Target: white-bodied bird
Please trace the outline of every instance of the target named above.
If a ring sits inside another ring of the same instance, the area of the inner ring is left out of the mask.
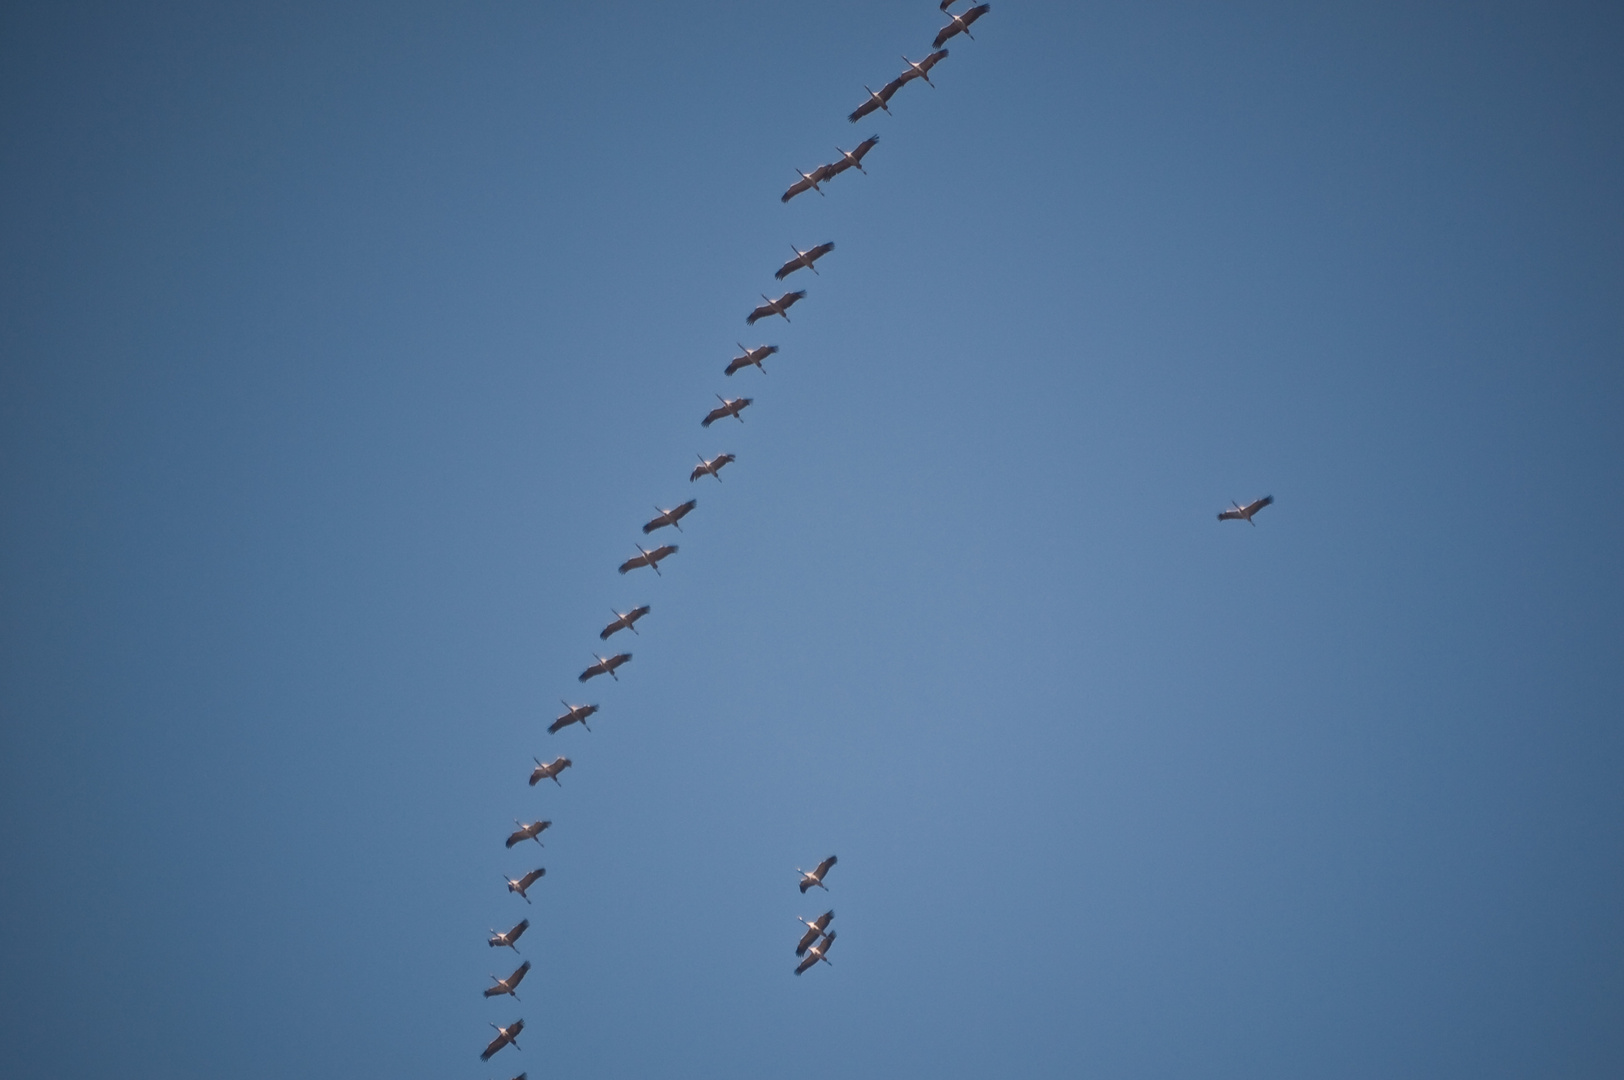
[[[732,358],[724,373],[729,376],[746,366],[756,366],[764,373],[765,369],[762,362],[765,358],[778,352],[779,348],[775,345],[762,345],[752,349],[746,348],[740,342],[739,347],[742,351],[742,355]]]
[[[678,550],[677,545],[663,545],[651,551],[643,549],[639,545],[636,545],[641,555],[629,559],[621,564],[618,569],[621,575],[639,567],[650,566],[659,575],[658,563]]]
[[[634,624],[651,610],[647,604],[623,613],[612,610],[617,618],[600,632],[600,640],[606,640],[613,634],[623,629],[630,629],[634,634],[638,634]]]
[[[536,868],[517,879],[504,879],[510,892],[516,893],[528,903],[527,889],[546,874],[545,868]]]
[[[721,404],[716,408],[711,410],[702,421],[702,427],[708,427],[720,418],[731,416],[743,423],[740,413],[753,402],[752,398],[744,397],[733,399],[727,399],[717,395]]]
[[[517,1037],[523,1031],[524,1023],[523,1019],[518,1019],[512,1024],[505,1028],[492,1024],[491,1026],[497,1030],[497,1035],[480,1055],[482,1061],[487,1061],[496,1053],[510,1044],[518,1048]]]
[[[491,932],[492,936],[488,941],[489,947],[508,947],[517,952],[515,943],[529,927],[530,922],[527,918],[522,920],[508,931],[504,933],[498,933],[492,927]]]
[[[730,453],[725,453],[709,460],[704,459],[703,455],[699,455],[700,465],[694,468],[690,476],[690,482],[696,481],[702,476],[709,475],[721,482],[720,471],[723,467],[736,460],[736,456]]]
[[[540,780],[551,779],[557,784],[561,786],[558,776],[563,770],[572,766],[573,762],[566,757],[560,756],[550,763],[543,763],[536,759],[536,766],[529,778],[529,786],[535,786]]]
[[[644,535],[663,527],[672,526],[681,532],[679,521],[695,508],[698,500],[690,500],[678,506],[670,509],[665,509],[655,506],[658,515],[643,526]]]
[[[774,315],[780,315],[788,321],[787,310],[806,295],[805,290],[800,290],[785,293],[775,300],[762,295],[765,304],[756,307],[747,317],[747,324],[753,325],[757,320]]]
[[[558,717],[548,728],[549,733],[555,733],[563,728],[575,723],[579,723],[590,732],[585,720],[599,710],[597,704],[580,705],[571,705],[561,699],[561,703],[566,707],[566,713]]]
[[[990,10],[990,4],[983,3],[967,9],[964,13],[951,16],[952,21],[938,32],[933,43],[933,48],[940,49],[945,42],[961,32],[973,40],[973,36],[969,32],[969,27]]]
[[[535,840],[539,845],[544,846],[539,839],[540,834],[552,825],[551,820],[540,820],[530,823],[524,823],[515,819],[516,830],[507,838],[505,845],[509,849],[526,840]]]
[[[1254,525],[1253,516],[1262,509],[1272,504],[1274,498],[1270,495],[1254,501],[1243,507],[1237,503],[1233,503],[1233,508],[1219,513],[1217,518],[1221,522],[1227,520],[1243,520]]]
[[[795,258],[784,263],[775,273],[775,278],[781,280],[801,268],[811,269],[816,275],[815,262],[835,248],[833,242],[825,242],[803,252],[792,244],[792,249],[796,254]]]
[[[817,867],[812,871],[797,870],[802,876],[799,886],[803,894],[810,888],[815,886],[827,889],[823,881],[826,874],[837,862],[837,857],[832,855],[819,863]]]

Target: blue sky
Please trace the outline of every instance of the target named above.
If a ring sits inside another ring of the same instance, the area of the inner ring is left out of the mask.
[[[932,2],[579,6],[508,0],[480,5],[32,5],[0,13],[0,1072],[22,1076],[596,1076],[1607,1077],[1624,1069],[1624,209],[1624,16],[1604,4],[1044,4],[1002,0],[933,74],[854,127],[844,115],[928,45],[941,21]],[[788,324],[742,322],[793,245],[836,242]],[[654,508],[698,496],[664,576],[615,574]],[[619,684],[577,684],[612,607],[651,604]],[[523,1002],[487,1002],[487,929],[530,916]],[[780,205],[793,176],[872,133],[868,170]],[[836,909],[834,964],[793,978],[797,922]],[[479,1065],[488,1021],[528,1020],[524,1048]],[[601,704],[592,729],[546,734],[559,697]],[[766,373],[721,374],[737,342],[779,344]],[[512,818],[552,818],[545,851],[502,848]],[[835,851],[828,896],[800,897],[794,870]],[[756,398],[743,423],[697,424],[719,392]],[[574,759],[561,787],[524,785],[532,755]],[[696,454],[737,453],[723,484],[686,480]],[[1270,493],[1256,528],[1213,520],[1221,507]],[[499,880],[539,864],[549,870],[526,907]]]

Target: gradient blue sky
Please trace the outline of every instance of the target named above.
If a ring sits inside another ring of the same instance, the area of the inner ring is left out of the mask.
[[[666,4],[8,4],[0,18],[0,1072],[8,1076],[927,1077],[1618,1077],[1624,1052],[1624,10],[1607,3],[998,3],[936,73],[854,128],[843,117],[941,25],[932,1]],[[798,866],[834,851],[835,964],[794,979]],[[789,324],[741,321],[789,249],[836,241]],[[653,604],[620,684],[576,684],[612,605]],[[664,577],[616,575],[652,508],[699,496]],[[522,1004],[484,1001],[485,974],[512,968],[483,938],[529,914]],[[878,132],[868,169],[781,206],[793,173]],[[601,704],[592,732],[545,733],[559,696]],[[489,1021],[528,1020],[524,1049],[479,1065]],[[754,395],[746,423],[698,427],[715,391]],[[545,852],[502,849],[513,817],[554,819]],[[780,344],[767,373],[721,374],[738,341]],[[531,755],[573,757],[561,789],[525,787]],[[1256,528],[1214,522],[1226,502],[1274,493]],[[695,453],[737,452],[724,484],[687,482]],[[550,870],[528,909],[499,880],[539,862]]]

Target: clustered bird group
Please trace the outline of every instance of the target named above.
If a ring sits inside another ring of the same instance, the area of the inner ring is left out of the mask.
[[[919,78],[933,87],[929,74],[949,53],[941,45],[961,32],[970,38],[969,27],[991,9],[983,2],[951,16],[951,21],[936,34],[932,52],[918,62],[902,57],[908,68],[877,91],[865,86],[868,96],[847,118],[853,123],[880,109],[890,114],[890,102],[902,87]],[[862,161],[880,139],[871,135],[850,152],[837,147],[841,160],[798,173],[799,179],[780,197],[783,203],[810,189],[823,194],[821,185],[853,167],[866,174]],[[837,933],[829,928],[835,913],[831,909],[812,920],[796,917],[806,927],[795,948],[797,976],[827,960]],[[802,268],[817,274],[816,263],[836,247],[827,241],[804,251],[792,245],[795,255],[773,274],[779,282]],[[806,296],[806,290],[794,290],[773,299],[767,297],[745,317],[748,325],[776,315],[789,321],[788,309]],[[679,551],[676,544],[663,544],[650,550],[635,544],[638,554],[625,560],[618,568],[621,575],[646,566],[659,575],[661,562]],[[763,361],[779,351],[778,345],[764,344],[751,349],[739,343],[740,354],[730,360],[723,373],[729,377],[751,365],[765,372]],[[667,509],[656,506],[657,515],[641,527],[645,536],[669,525],[681,532],[680,522],[697,507],[696,498]],[[593,653],[594,662],[577,676],[582,683],[603,674],[618,682],[617,670],[632,660],[630,651],[604,657]],[[615,618],[598,633],[604,642],[623,629],[636,634],[636,623],[651,612],[646,603],[624,612],[612,609]],[[565,710],[547,729],[554,734],[576,723],[587,729],[587,720],[600,710],[597,704],[572,705],[561,700]],[[484,990],[485,997],[518,996],[517,990],[532,966],[527,959],[504,979],[492,974],[493,984]],[[705,428],[728,416],[743,422],[742,412],[754,402],[750,397],[725,398],[717,394],[720,403],[700,421]],[[505,1027],[494,1025],[496,1035],[479,1056],[486,1061],[509,1044],[516,1046],[525,1022],[520,1019]],[[541,845],[540,834],[552,825],[551,820],[515,821],[515,830],[505,839],[508,850],[531,839]],[[549,763],[536,758],[529,785],[550,779],[561,787],[559,775],[574,763],[562,754]],[[708,475],[720,482],[722,469],[737,459],[730,452],[707,459],[702,455],[690,474],[690,483]],[[803,895],[812,887],[827,889],[824,879],[837,860],[832,854],[810,871],[800,871],[799,889]],[[487,945],[518,950],[517,943],[531,925],[526,917],[503,933],[493,929]],[[515,878],[504,877],[508,891],[531,903],[527,891],[547,873],[539,866]],[[1272,498],[1222,513],[1219,519],[1239,518],[1247,521]],[[946,13],[955,0],[940,0],[939,8]]]

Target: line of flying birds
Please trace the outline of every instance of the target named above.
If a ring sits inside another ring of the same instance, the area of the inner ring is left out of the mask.
[[[935,88],[929,74],[949,53],[941,45],[961,32],[970,38],[969,28],[991,9],[983,2],[957,14],[935,35],[932,52],[917,62],[902,56],[907,69],[876,91],[865,86],[868,96],[847,118],[853,123],[876,111],[890,112],[889,103],[901,88],[917,78]],[[806,190],[822,191],[821,185],[851,168],[867,173],[862,161],[880,140],[872,135],[849,151],[837,148],[841,159],[806,172],[797,171],[799,178],[780,198],[785,203]],[[830,928],[835,912],[831,909],[811,920],[796,916],[804,927],[794,951],[799,960],[793,972],[799,976],[827,959],[837,933]],[[794,256],[773,273],[778,282],[804,268],[818,274],[816,263],[835,249],[833,241],[802,250],[792,245]],[[767,297],[745,317],[748,326],[775,315],[789,321],[788,310],[807,295],[805,290],[794,290],[773,299]],[[618,565],[622,575],[647,566],[660,576],[660,563],[679,551],[676,544],[662,544],[650,550],[635,544],[638,553]],[[764,344],[751,348],[739,343],[740,354],[730,360],[723,373],[729,377],[749,366],[765,372],[764,360],[780,351],[778,345]],[[697,507],[697,498],[669,508],[655,507],[656,515],[641,527],[646,536],[668,526],[681,532],[681,521]],[[632,660],[631,652],[619,652],[607,657],[592,653],[594,661],[577,676],[582,684],[602,674],[618,682],[617,670]],[[485,998],[514,997],[533,965],[526,959],[505,978],[491,974],[492,984],[483,991]],[[597,704],[574,705],[561,700],[564,710],[547,728],[552,735],[577,723],[590,732],[587,720],[600,710]],[[624,629],[637,635],[636,623],[650,613],[652,606],[644,604],[623,612],[611,608],[614,618],[598,634],[603,642]],[[754,402],[750,397],[727,398],[717,395],[719,403],[700,420],[704,429],[729,416],[743,423],[742,412]],[[510,1044],[517,1047],[525,1022],[522,1018],[505,1027],[492,1024],[497,1033],[479,1056],[485,1061]],[[540,835],[552,825],[551,820],[517,821],[505,843],[508,850],[532,840],[541,846]],[[548,763],[536,758],[528,782],[531,787],[547,779],[562,787],[559,775],[574,763],[562,754]],[[690,483],[708,475],[720,482],[723,468],[737,460],[731,452],[706,459],[702,454],[689,475]],[[513,879],[502,875],[508,891],[530,903],[529,890],[546,875],[545,867],[537,867]],[[826,887],[825,878],[838,859],[831,854],[810,871],[800,870],[799,892]],[[504,933],[491,929],[488,946],[518,951],[517,943],[531,925],[525,917]],[[1267,496],[1242,507],[1239,503],[1219,514],[1219,520],[1252,520],[1255,514],[1274,500]],[[941,0],[940,9],[946,11],[955,0]],[[513,1080],[526,1080],[523,1072]]]

